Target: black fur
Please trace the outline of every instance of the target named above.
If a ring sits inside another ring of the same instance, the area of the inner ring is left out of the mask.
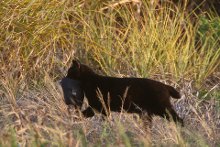
[[[84,95],[84,93],[83,93],[81,85],[79,81],[68,78],[66,78],[66,77],[62,79],[60,83],[63,91],[65,103],[68,105],[75,105],[79,107],[81,107],[83,103]]]
[[[86,65],[82,64],[77,61],[73,60],[72,66],[69,68],[68,73],[66,77],[80,82],[85,95],[87,98],[90,106],[83,113],[87,118],[94,115],[93,109],[105,115],[108,115],[104,109],[103,104],[100,100],[100,96],[104,100],[104,104],[107,108],[107,110],[118,112],[124,110],[130,113],[137,113],[142,116],[143,112],[147,112],[149,120],[151,120],[152,116],[155,115],[168,118],[170,121],[171,117],[176,122],[178,122],[183,125],[183,119],[179,117],[173,108],[170,102],[170,96],[176,99],[180,99],[180,94],[172,87],[168,85],[164,84],[160,82],[145,78],[121,78],[104,76],[96,74],[93,70]]]

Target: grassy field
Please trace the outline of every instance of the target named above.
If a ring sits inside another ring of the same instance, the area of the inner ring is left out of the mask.
[[[0,147],[9,146],[220,146],[220,48],[220,17],[211,12],[191,18],[192,12],[187,12],[182,6],[169,3],[161,4],[146,2],[141,3],[137,0],[123,0],[119,3],[111,1],[75,0],[53,0],[49,1],[41,0],[1,0],[0,5],[0,104]],[[153,125],[149,132],[143,122],[135,115],[123,113],[112,113],[112,117],[105,120],[97,114],[96,116],[88,119],[82,117],[78,110],[68,109],[63,100],[63,95],[58,81],[64,76],[74,57],[91,66],[97,73],[120,77],[148,77],[176,87],[181,93],[182,99],[173,101],[174,107],[180,116],[184,118],[185,127],[176,126],[173,122],[168,122],[156,116],[153,121]]]

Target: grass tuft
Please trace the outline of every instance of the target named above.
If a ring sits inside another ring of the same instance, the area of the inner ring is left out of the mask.
[[[220,131],[219,112],[220,52],[219,35],[220,29],[219,16],[213,13],[198,16],[197,21],[193,21],[190,14],[180,5],[175,5],[171,2],[158,3],[149,1],[129,0],[116,1],[68,0],[59,1],[55,0],[48,1],[36,0],[2,0],[0,4],[0,94],[0,146],[88,146],[92,145],[103,146],[162,146],[219,146]],[[153,125],[149,132],[145,130],[144,123],[134,115],[123,113],[118,114],[112,113],[107,121],[98,116],[87,119],[81,117],[74,108],[69,111],[63,100],[62,92],[57,81],[64,76],[73,58],[77,58],[84,63],[88,64],[99,73],[120,77],[149,77],[177,87],[181,91],[182,99],[173,102],[176,110],[183,117],[186,124],[186,128],[181,128],[156,117],[153,121]]]

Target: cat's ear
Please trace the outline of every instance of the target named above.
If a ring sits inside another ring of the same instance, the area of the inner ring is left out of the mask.
[[[79,69],[80,69],[80,62],[78,60],[74,59],[72,61],[72,67]]]

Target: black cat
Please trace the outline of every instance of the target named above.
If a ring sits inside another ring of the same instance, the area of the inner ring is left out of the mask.
[[[96,74],[91,68],[86,65],[82,64],[75,60],[73,60],[72,65],[69,69],[66,78],[68,78],[79,82],[82,90],[88,100],[89,105],[90,105],[87,109],[83,111],[84,116],[89,117],[94,115],[93,109],[107,116],[109,111],[121,112],[123,110],[130,113],[138,113],[142,117],[143,112],[147,112],[148,119],[151,121],[152,116],[155,115],[168,118],[170,121],[171,117],[176,123],[178,122],[183,126],[183,119],[179,117],[173,108],[170,101],[170,96],[178,100],[181,96],[172,86],[167,85],[160,82],[145,78],[121,78],[104,76]],[[74,105],[81,106],[84,97],[74,97]],[[67,102],[70,97],[71,99],[71,95],[66,94],[65,99]],[[69,92],[66,89],[66,93],[64,90],[64,94]]]

